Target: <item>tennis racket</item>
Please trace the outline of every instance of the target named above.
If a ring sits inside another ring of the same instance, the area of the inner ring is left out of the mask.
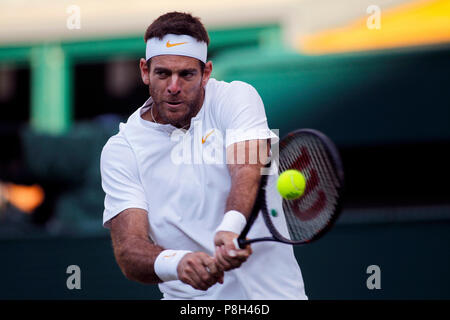
[[[300,129],[290,133],[279,142],[279,152],[278,159],[273,157],[266,167],[275,166],[275,172],[281,173],[286,170],[291,169],[299,170],[304,176],[306,180],[304,195],[294,200],[287,200],[282,198],[277,189],[278,174],[263,175],[261,179],[258,194],[251,214],[244,229],[235,241],[236,247],[244,248],[248,244],[261,241],[276,241],[293,245],[304,244],[317,239],[327,232],[336,220],[341,211],[342,197],[344,186],[344,173],[342,163],[337,149],[333,142],[325,135],[317,130],[309,129]],[[260,211],[272,237],[246,239],[247,235]]]

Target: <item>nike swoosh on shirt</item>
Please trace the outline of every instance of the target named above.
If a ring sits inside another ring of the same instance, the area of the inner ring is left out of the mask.
[[[204,144],[209,136],[214,132],[214,129],[204,137],[202,137],[202,144]]]
[[[170,43],[170,41],[167,41],[166,46],[168,48],[184,44],[188,43],[187,42],[175,43]]]

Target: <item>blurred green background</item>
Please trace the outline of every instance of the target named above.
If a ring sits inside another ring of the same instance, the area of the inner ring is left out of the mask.
[[[303,273],[307,294],[312,299],[450,299],[450,189],[449,150],[450,142],[450,6],[448,1],[381,1],[374,9],[370,1],[343,1],[338,5],[332,1],[249,1],[244,4],[234,1],[217,4],[199,0],[181,5],[178,1],[159,4],[139,1],[126,5],[117,1],[102,2],[41,0],[37,1],[6,1],[0,4],[0,269],[0,299],[160,299],[158,288],[134,283],[123,277],[114,259],[109,232],[102,227],[103,198],[99,168],[100,151],[109,137],[118,132],[118,124],[147,100],[148,92],[140,79],[138,63],[145,50],[143,35],[147,26],[162,13],[173,10],[188,11],[202,18],[210,34],[209,59],[213,61],[213,78],[226,81],[241,80],[253,85],[263,98],[270,127],[284,134],[296,128],[314,128],[322,131],[337,143],[344,161],[347,183],[344,210],[334,229],[318,242],[294,248]],[[81,290],[68,290],[66,268],[77,264],[81,270]],[[369,265],[378,265],[381,270],[381,290],[369,290],[366,285]]]

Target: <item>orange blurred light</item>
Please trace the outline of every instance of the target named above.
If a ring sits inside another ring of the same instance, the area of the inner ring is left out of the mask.
[[[18,185],[10,183],[3,185],[3,197],[8,201],[14,206],[20,210],[26,213],[32,213],[34,209],[41,205],[44,200],[45,195],[43,189],[37,184],[30,186]]]
[[[381,29],[369,29],[366,24],[370,14],[344,27],[328,30],[315,34],[307,35],[302,37],[299,42],[299,48],[302,52],[310,54],[317,54],[382,49],[410,46],[426,45],[450,42],[450,1],[446,0],[423,1],[408,3],[391,9],[381,10]]]

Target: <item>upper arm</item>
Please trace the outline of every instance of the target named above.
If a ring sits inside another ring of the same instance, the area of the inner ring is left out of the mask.
[[[226,204],[226,210],[236,210],[242,213],[248,218],[252,210],[256,196],[258,192],[260,182],[263,168],[269,157],[267,158],[269,141],[264,139],[254,140],[238,142],[231,145],[227,148],[227,161],[231,179],[231,187]],[[254,162],[249,160],[253,158]]]
[[[130,146],[121,138],[116,136],[111,138],[102,150],[100,167],[102,180],[102,186],[105,193],[103,223],[106,228],[110,227],[110,220],[117,215],[127,209],[132,208],[138,208],[144,210],[148,210],[145,193],[140,178],[136,159]]]
[[[260,174],[260,170],[264,165],[268,163],[268,156],[270,153],[270,143],[273,138],[275,143],[278,139],[276,134],[270,130],[268,124],[263,102],[255,88],[246,83],[237,81],[232,82],[220,104],[220,113],[221,123],[226,133],[226,143],[227,163],[232,179],[239,176],[237,172],[248,172],[252,175],[256,174]]]
[[[238,81],[233,81],[219,104],[220,123],[224,132],[226,132],[226,146],[227,148],[233,144],[244,141],[263,139],[279,139],[269,128],[263,102],[255,88],[246,83]]]
[[[270,148],[270,139],[254,139],[234,143],[227,147],[226,151],[227,155],[227,161],[228,167],[232,180],[240,170],[249,170],[257,172],[259,174],[259,170],[267,164],[269,160]]]

